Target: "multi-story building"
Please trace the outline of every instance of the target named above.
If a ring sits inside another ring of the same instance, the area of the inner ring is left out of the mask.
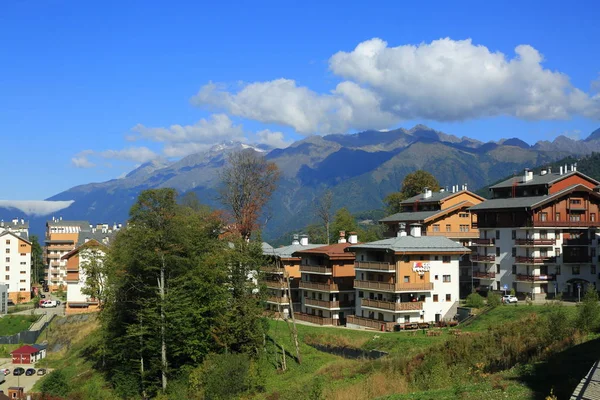
[[[491,187],[491,199],[472,207],[470,211],[476,215],[480,238],[476,240],[478,251],[471,257],[478,267],[474,275],[479,288],[502,291],[513,289],[521,296],[529,295],[535,298],[545,298],[547,294],[562,293],[567,296],[577,296],[579,290],[583,291],[589,286],[596,287],[598,280],[597,268],[598,262],[596,229],[600,224],[600,195],[596,188],[600,183],[577,171],[575,165],[565,166],[556,171],[544,168],[538,175],[528,170],[521,176],[516,176]]]
[[[407,230],[410,224],[419,223],[422,227],[422,236],[444,236],[474,250],[472,240],[480,237],[477,228],[472,226],[473,218],[469,208],[486,200],[478,195],[469,191],[466,184],[460,187],[456,185],[449,190],[443,189],[438,192],[433,192],[426,187],[422,193],[401,202],[401,212],[391,215],[380,220],[380,223],[387,225],[386,237],[396,237],[400,229]],[[464,297],[473,291],[472,264],[468,255],[459,260],[460,272],[460,296]]]
[[[4,267],[0,276],[0,283],[7,285],[8,297],[15,303],[28,302],[31,298],[31,254],[32,248],[31,243],[22,236],[27,236],[22,232],[15,232],[8,230],[4,230],[0,235],[0,250],[2,254],[3,262],[2,266]]]
[[[300,268],[300,257],[293,253],[299,251],[324,246],[324,244],[310,244],[309,239],[307,235],[294,235],[292,245],[274,248],[263,242],[263,253],[269,261],[269,265],[261,268],[267,292],[267,310],[276,313],[286,319],[290,314],[290,301],[295,312],[300,311],[301,301],[300,303],[299,282],[301,277]],[[288,291],[288,280],[289,282],[289,294]]]
[[[59,217],[47,222],[46,229],[44,255],[44,263],[47,273],[47,280],[50,291],[55,291],[61,288],[66,291],[66,279],[67,275],[66,266],[67,261],[61,258],[66,254],[76,248],[78,244],[83,237],[93,235],[97,232],[102,233],[109,233],[117,230],[121,228],[121,224],[104,224],[90,225],[88,221],[67,221]]]
[[[450,239],[443,236],[422,236],[420,224],[412,224],[410,236],[404,230],[400,230],[397,237],[350,246],[348,250],[354,252],[356,256],[355,266],[356,276],[354,287],[356,291],[356,300],[355,315],[347,317],[347,325],[354,327],[364,327],[391,330],[395,325],[407,323],[436,322],[453,318],[456,313],[459,296],[459,258],[469,253],[469,249]]]
[[[23,219],[15,218],[10,222],[0,221],[0,233],[7,231],[13,232],[27,240],[29,235],[29,223]]]
[[[103,263],[106,252],[114,237],[117,231],[107,230],[101,230],[90,232],[82,232],[76,248],[61,257],[61,260],[66,262],[66,276],[65,278],[67,290],[66,314],[82,312],[96,311],[99,306],[99,300],[81,292],[86,285],[87,274],[84,267],[93,263]]]
[[[301,258],[300,268],[301,278],[299,285],[301,292],[301,312],[294,312],[295,318],[320,325],[345,325],[347,315],[354,313],[354,294],[353,283],[355,275],[354,266],[354,254],[345,250],[350,246],[357,243],[357,234],[351,231],[346,241],[345,232],[340,232],[340,238],[338,243],[317,248],[300,250],[293,254]]]

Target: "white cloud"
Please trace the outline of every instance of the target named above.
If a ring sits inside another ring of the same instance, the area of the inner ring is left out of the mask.
[[[129,147],[124,149],[118,150],[107,150],[96,153],[101,157],[107,159],[113,159],[125,161],[131,161],[135,162],[142,163],[149,161],[158,157],[158,156],[155,152],[144,146],[138,147]]]
[[[571,84],[567,75],[546,69],[542,66],[543,56],[530,45],[518,45],[512,58],[481,45],[474,45],[470,39],[457,41],[447,38],[417,45],[404,45],[390,48],[384,40],[376,38],[360,43],[353,51],[336,53],[329,60],[330,71],[344,79],[331,93],[319,94],[306,87],[298,86],[294,80],[281,78],[270,81],[249,83],[236,92],[221,84],[210,83],[202,87],[192,99],[193,104],[227,111],[234,115],[263,122],[290,126],[302,134],[342,132],[352,129],[385,129],[404,119],[425,119],[441,121],[454,121],[503,115],[530,120],[563,119],[578,115],[600,119],[600,95],[591,96]]]
[[[77,168],[91,168],[95,166],[94,162],[89,161],[88,156],[94,153],[90,150],[86,150],[81,152],[74,156],[71,160],[72,164]]]
[[[291,140],[286,140],[282,132],[273,132],[269,130],[262,130],[262,131],[255,133],[259,143],[265,144],[277,148],[285,148],[289,146],[292,142]]]
[[[66,201],[22,200],[0,200],[0,208],[12,208],[17,209],[30,216],[44,216],[59,211],[68,207],[75,202],[72,200]]]

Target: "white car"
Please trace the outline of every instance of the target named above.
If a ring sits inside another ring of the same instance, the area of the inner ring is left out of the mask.
[[[518,301],[519,300],[515,297],[517,296],[509,295],[504,295],[502,298],[502,302],[506,304],[513,303],[517,303]]]
[[[50,308],[57,307],[57,302],[53,300],[48,300],[41,304],[41,307],[46,308]]]

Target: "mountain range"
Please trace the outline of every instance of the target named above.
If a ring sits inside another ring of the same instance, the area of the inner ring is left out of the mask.
[[[513,138],[486,143],[466,137],[459,137],[434,130],[422,124],[411,128],[386,131],[366,131],[354,134],[333,134],[325,136],[309,136],[283,149],[272,149],[262,145],[250,145],[238,142],[226,142],[213,146],[209,151],[190,155],[176,161],[156,160],[143,164],[122,178],[77,186],[46,199],[53,201],[74,201],[54,215],[65,219],[88,220],[93,223],[109,223],[126,221],[130,207],[142,189],[172,187],[182,194],[191,191],[195,192],[202,202],[219,208],[216,196],[219,183],[219,170],[224,166],[228,152],[246,149],[257,152],[278,165],[283,175],[266,213],[269,217],[263,233],[266,239],[276,238],[286,232],[303,227],[314,221],[312,209],[313,200],[330,188],[334,194],[334,208],[345,207],[354,212],[382,208],[385,195],[399,190],[404,176],[417,169],[423,169],[433,174],[443,187],[466,183],[470,189],[477,189],[526,167],[535,167],[569,156],[578,156],[600,151],[600,128],[583,141],[561,136],[552,141],[541,141],[531,146],[521,139]],[[0,204],[0,218],[6,221],[16,217],[29,219],[32,233],[42,234],[46,220],[51,219],[52,215],[28,216],[18,209]]]

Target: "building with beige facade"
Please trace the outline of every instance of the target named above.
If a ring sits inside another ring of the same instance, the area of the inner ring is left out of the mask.
[[[2,259],[2,270],[0,276],[0,283],[5,284],[8,292],[8,298],[12,300],[15,304],[29,301],[31,298],[31,271],[32,249],[31,242],[22,236],[25,236],[23,232],[19,233],[8,230],[4,230],[0,235],[0,250]]]

